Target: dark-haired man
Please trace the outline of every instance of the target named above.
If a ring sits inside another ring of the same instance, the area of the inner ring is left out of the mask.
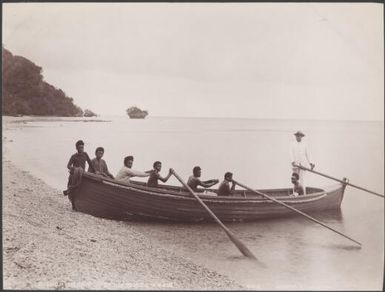
[[[93,167],[91,163],[91,161],[88,155],[84,150],[84,143],[82,140],[78,140],[75,145],[77,150],[77,153],[73,154],[70,158],[69,163],[68,161],[67,167],[70,171],[75,167],[81,167],[84,171],[85,169],[85,163],[87,162],[90,168],[93,169]]]
[[[97,147],[95,151],[95,158],[91,160],[91,163],[93,167],[94,171],[92,171],[91,167],[88,168],[88,172],[90,172],[107,177],[114,179],[114,177],[109,171],[106,163],[104,159],[102,159],[102,158],[104,154],[104,148],[102,147]]]
[[[208,188],[218,183],[219,181],[218,179],[214,179],[205,181],[201,181],[200,179],[201,173],[201,169],[199,166],[195,166],[193,169],[193,175],[189,177],[187,184],[193,191],[198,192],[202,192],[205,190],[203,189],[198,188],[198,186],[201,186],[205,188]]]
[[[115,178],[115,179],[120,181],[129,183],[130,182],[130,178],[135,177],[148,177],[150,174],[151,170],[145,172],[134,170],[132,168],[134,157],[132,156],[128,156],[124,158],[124,166],[120,169]]]
[[[295,197],[300,195],[301,196],[305,194],[305,192],[303,186],[300,184],[299,179],[299,174],[294,172],[291,177],[291,182],[292,182],[294,186],[293,187],[293,194]]]
[[[78,140],[75,145],[77,150],[77,152],[70,157],[67,167],[70,173],[67,186],[67,190],[63,191],[63,195],[69,195],[69,198],[72,204],[72,207],[75,211],[75,205],[74,207],[73,199],[71,196],[71,190],[79,184],[81,176],[85,169],[85,164],[87,162],[91,171],[95,171],[93,167],[90,159],[88,155],[84,150],[84,143],[82,140]]]
[[[149,178],[147,184],[147,186],[152,187],[158,187],[158,180],[160,180],[165,183],[165,181],[166,183],[172,174],[172,170],[171,167],[168,174],[166,177],[162,177],[160,174],[161,169],[162,165],[160,161],[155,161],[153,164],[153,170],[151,170]]]
[[[218,196],[230,196],[235,189],[235,183],[232,179],[233,174],[230,172],[226,172],[224,176],[224,180],[223,181],[220,185],[218,189]],[[230,187],[230,183],[232,183],[231,189]]]

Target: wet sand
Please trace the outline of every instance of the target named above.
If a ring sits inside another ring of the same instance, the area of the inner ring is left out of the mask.
[[[25,171],[17,168],[7,157],[3,147],[3,277],[4,289],[148,289],[156,290],[185,289],[240,289],[244,288],[227,277],[194,262],[174,249],[170,249],[142,234],[138,228],[127,223],[98,218],[72,210],[68,198],[63,196],[62,192],[49,186],[42,180]]]

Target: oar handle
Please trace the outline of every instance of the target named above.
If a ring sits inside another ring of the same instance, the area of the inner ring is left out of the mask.
[[[228,236],[230,239],[237,247],[241,252],[241,253],[247,257],[254,259],[256,259],[255,255],[236,237],[234,233],[227,228],[198,196],[182,178],[176,173],[174,169],[171,169],[172,174],[178,179],[181,183],[195,198],[200,204],[210,215],[222,228]]]
[[[355,188],[362,190],[377,196],[384,198],[384,195],[380,194],[362,187],[358,186],[357,186],[346,181],[341,180],[330,176],[319,172],[312,169],[307,168],[301,165],[299,165],[295,164],[294,166],[304,170],[309,171],[311,172],[327,178],[337,181],[343,184],[348,185]]]
[[[216,222],[226,229],[226,231],[230,231],[216,216],[207,206],[199,197],[191,188],[191,187],[187,185],[187,183],[175,172],[176,171],[172,169],[172,173],[181,183],[197,200],[213,218]]]
[[[270,196],[258,191],[251,188],[238,182],[233,180],[236,184],[248,190],[257,194],[265,197],[272,201],[273,201],[299,214],[300,214],[308,219],[325,227],[332,231],[333,231],[342,236],[354,242],[360,246],[361,246],[361,243],[338,231],[334,229],[319,221],[305,213],[289,205]]]

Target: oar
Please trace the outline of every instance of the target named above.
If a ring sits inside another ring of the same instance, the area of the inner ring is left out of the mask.
[[[384,195],[374,192],[369,190],[344,181],[338,179],[322,173],[316,171],[305,167],[301,165],[296,165],[296,164],[293,166],[297,167],[302,168],[300,169],[306,170],[324,177],[340,182],[340,183],[348,185],[367,192],[380,197],[384,198]]]
[[[337,233],[361,246],[361,243],[334,229],[321,222],[310,216],[304,213],[285,203],[265,194],[253,189],[238,182],[233,180],[236,184],[244,188],[249,191],[253,192],[279,204],[299,214],[300,214],[308,219],[325,227]]]
[[[177,179],[181,182],[184,187],[188,189],[188,190],[195,198],[200,204],[211,216],[222,228],[230,239],[236,246],[241,252],[241,253],[247,257],[254,259],[256,259],[256,258],[252,252],[229,230],[206,205],[183,180],[175,171],[176,170],[172,170],[172,172]]]

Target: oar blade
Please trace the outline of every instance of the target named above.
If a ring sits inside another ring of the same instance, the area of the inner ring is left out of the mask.
[[[321,225],[334,232],[354,242],[360,246],[362,244],[339,231],[338,231],[330,227],[316,219],[305,213],[287,204],[272,197],[268,195],[253,189],[236,181],[233,182],[236,183],[236,184],[250,191],[260,195],[267,198],[272,201],[277,203],[291,210],[296,213],[297,213],[314,222]]]
[[[228,231],[226,231],[227,234],[233,243],[234,243],[244,256],[245,256],[252,259],[257,260],[257,259],[253,253],[236,237],[230,232]]]
[[[232,233],[219,219],[198,196],[194,192],[172,168],[172,171],[171,171],[176,178],[181,182],[183,186],[187,188],[188,190],[199,203],[210,215],[214,220],[214,221],[218,223],[226,233],[230,239],[237,247],[241,252],[241,253],[247,257],[254,259],[256,259],[256,258],[250,250]]]

